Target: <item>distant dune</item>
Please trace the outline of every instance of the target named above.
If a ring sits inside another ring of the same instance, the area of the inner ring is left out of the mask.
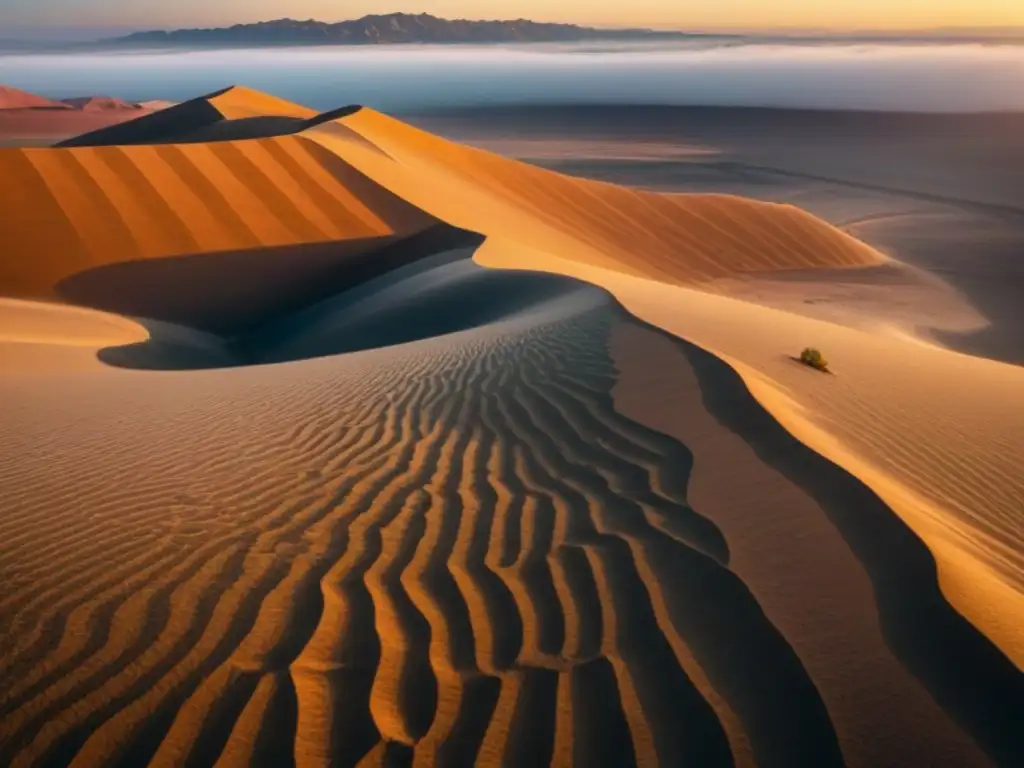
[[[171,107],[176,106],[178,102],[157,99],[159,100],[152,100],[140,102],[139,106],[153,111],[157,111]]]
[[[6,86],[0,85],[0,110],[41,109],[56,109],[63,110],[72,109],[69,105]]]
[[[0,763],[14,765],[485,765],[862,767],[1019,765],[1024,759],[1024,534],[1018,501],[1024,497],[1024,370],[958,353],[852,312],[827,321],[795,308],[769,307],[741,285],[758,280],[880,280],[905,268],[854,237],[797,207],[720,194],[660,194],[562,175],[442,139],[364,107],[320,114],[244,88],[231,88],[73,139],[57,149],[0,149],[0,412],[0,574],[0,622],[10,640],[0,652]],[[833,376],[806,368],[791,358],[812,344],[827,352]]]
[[[135,104],[117,98],[102,96],[75,97],[57,101],[4,86],[0,86],[0,146],[47,144],[145,115],[159,107]]]
[[[140,105],[128,102],[118,98],[102,96],[88,96],[63,99],[63,103],[67,104],[76,109],[86,112],[93,112],[119,110],[137,110],[141,108]]]

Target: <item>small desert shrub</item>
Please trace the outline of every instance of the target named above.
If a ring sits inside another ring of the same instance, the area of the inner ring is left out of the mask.
[[[814,348],[805,348],[802,352],[799,358],[800,362],[808,366],[824,372],[828,372],[828,363],[820,351]]]

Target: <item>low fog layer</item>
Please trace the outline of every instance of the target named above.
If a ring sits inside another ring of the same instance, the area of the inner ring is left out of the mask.
[[[184,99],[236,82],[325,110],[343,103],[360,103],[395,112],[437,107],[529,103],[629,103],[934,111],[1024,110],[1024,46],[968,44],[846,44],[814,45],[770,43],[717,46],[579,46],[318,48],[172,52],[101,52],[85,54],[11,54],[0,57],[0,82],[53,97],[101,93],[132,99]]]

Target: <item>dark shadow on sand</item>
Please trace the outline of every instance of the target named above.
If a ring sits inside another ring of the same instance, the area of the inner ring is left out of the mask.
[[[442,336],[510,320],[526,312],[542,312],[560,302],[598,289],[571,279],[543,273],[488,270],[472,263],[473,247],[465,247],[469,239],[463,234],[456,238],[433,240],[438,250],[402,251],[410,260],[383,274],[347,271],[336,283],[336,292],[325,300],[303,302],[297,309],[265,310],[262,321],[232,335],[199,331],[197,323],[154,321],[152,303],[135,313],[152,337],[145,342],[100,350],[99,359],[112,366],[153,370],[190,370],[285,362],[383,348]],[[463,246],[444,249],[445,244]]]
[[[1024,366],[1024,303],[1020,300],[1024,287],[1024,218],[1012,220],[979,213],[950,216],[932,216],[892,223],[877,230],[870,228],[854,233],[870,244],[885,248],[903,261],[936,276],[960,293],[990,324],[975,331],[964,332],[931,330],[930,334],[942,344],[963,353]]]
[[[505,320],[578,291],[595,290],[586,285],[570,279],[543,273],[488,270],[471,262],[472,250],[464,249],[437,255],[334,297],[306,310],[273,322],[248,334],[242,342],[246,359],[263,362],[281,362],[381,348],[455,333]]]
[[[116,263],[87,270],[60,281],[55,290],[63,299],[78,305],[134,317],[154,319],[225,336],[236,336],[276,316],[291,313],[413,261],[441,251],[478,245],[480,236],[440,224],[407,238],[374,238],[181,256]]]
[[[358,105],[345,106],[308,118],[279,115],[265,115],[227,120],[208,100],[226,92],[220,91],[115,125],[97,129],[60,142],[56,146],[65,147],[214,142],[265,138],[296,134],[307,129],[354,114],[363,108]]]
[[[922,683],[947,714],[970,735],[999,766],[1024,766],[1024,674],[990,641],[951,606],[940,591],[935,560],[926,546],[870,488],[790,435],[753,397],[738,374],[715,356],[656,327],[640,323],[674,342],[692,365],[701,387],[704,405],[716,420],[751,446],[760,459],[808,492],[820,505],[867,572],[872,582],[885,640],[900,662]]]

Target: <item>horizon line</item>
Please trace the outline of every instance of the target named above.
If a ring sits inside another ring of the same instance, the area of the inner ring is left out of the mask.
[[[751,36],[777,34],[787,35],[854,36],[870,35],[895,36],[986,35],[1024,34],[1024,25],[964,25],[932,27],[838,27],[787,25],[752,26],[736,25],[705,25],[690,28],[665,24],[651,25],[622,23],[589,23],[565,20],[551,20],[539,21],[525,17],[509,18],[457,16],[449,17],[423,12],[392,11],[331,20],[288,16],[238,21],[213,21],[202,25],[188,26],[188,22],[167,25],[138,23],[124,25],[99,22],[94,23],[62,25],[42,23],[8,24],[5,32],[30,31],[91,32],[151,32],[202,29],[215,29],[289,21],[340,24],[375,17],[385,17],[398,15],[415,16],[427,16],[447,21],[491,22],[502,23],[522,22],[567,25],[604,30],[648,30],[660,32],[701,35],[738,35]]]

